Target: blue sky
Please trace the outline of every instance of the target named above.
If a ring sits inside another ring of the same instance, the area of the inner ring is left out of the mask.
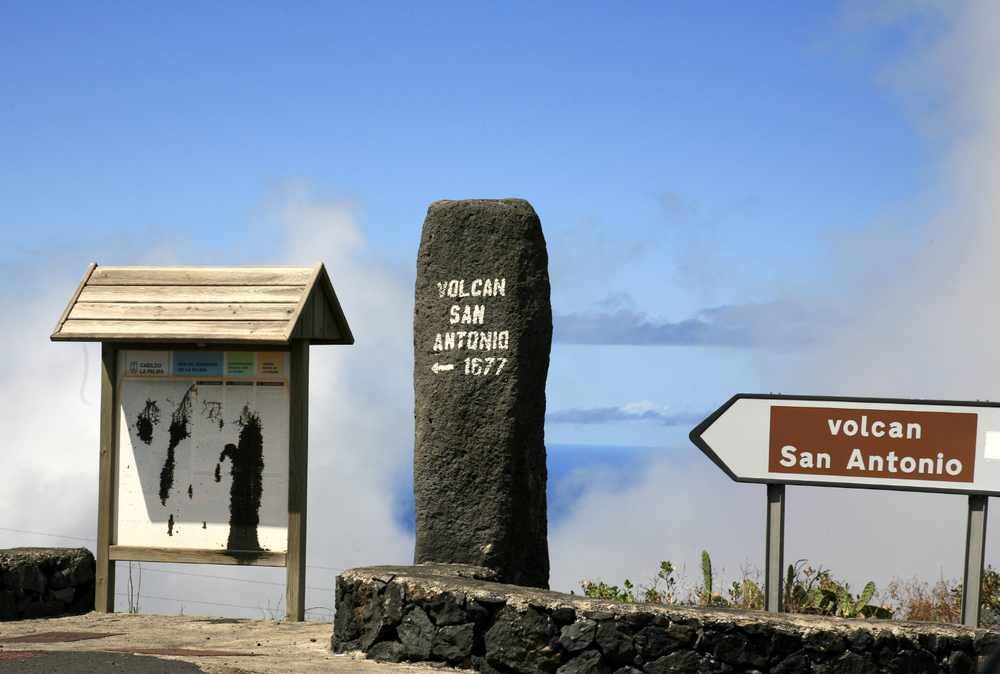
[[[1000,14],[989,2],[582,3],[568,9],[547,3],[175,3],[169,4],[5,2],[0,7],[0,141],[0,284],[7,362],[0,366],[0,416],[6,472],[0,479],[0,546],[58,544],[59,540],[10,530],[87,538],[96,518],[97,349],[47,340],[87,264],[326,264],[358,341],[355,346],[313,348],[310,509],[310,553],[318,584],[333,587],[323,569],[410,561],[413,536],[403,520],[412,452],[412,292],[421,225],[429,204],[439,199],[519,197],[530,201],[540,216],[548,245],[555,323],[546,430],[555,477],[550,535],[554,589],[569,590],[584,576],[616,582],[656,571],[661,559],[695,563],[704,547],[733,575],[744,562],[763,566],[764,487],[733,484],[687,441],[691,427],[737,392],[975,399],[996,398],[997,258],[998,54]],[[965,504],[960,497],[790,488],[787,559],[807,557],[851,581],[960,575]],[[843,551],[859,541],[904,561],[890,568]],[[188,598],[164,573],[146,565],[156,596]],[[217,604],[274,605],[277,594],[231,599],[228,589]],[[927,527],[943,537],[935,554],[922,554]],[[149,611],[177,612],[179,600],[149,601]],[[188,566],[176,572],[229,574],[228,568]],[[190,606],[186,612],[234,611],[223,606]],[[315,606],[330,605],[329,594],[315,593]]]

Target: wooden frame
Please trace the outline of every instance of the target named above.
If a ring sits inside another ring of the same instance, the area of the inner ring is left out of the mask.
[[[115,578],[115,566],[109,555],[110,544],[114,521],[114,500],[117,489],[117,423],[117,392],[116,388],[117,372],[117,351],[112,343],[102,343],[101,419],[98,518],[98,536],[96,556],[95,607],[96,612],[110,613],[114,611]]]
[[[286,567],[286,621],[303,621],[305,608],[307,476],[308,460],[308,393],[309,341],[304,339],[294,339],[290,350],[290,397],[288,427],[288,497],[287,550],[283,553],[269,552],[249,554],[243,557],[236,551],[113,545],[111,541],[115,530],[116,502],[118,483],[117,463],[120,404],[117,398],[117,364],[119,351],[134,348],[135,344],[102,343],[102,409],[96,597],[94,610],[107,613],[114,612],[115,561],[141,561],[167,563],[207,563],[211,564]],[[246,345],[231,344],[195,347],[173,344],[168,347],[208,351],[247,349]],[[149,350],[149,344],[141,344],[140,348]]]
[[[304,621],[305,603],[308,452],[309,344],[353,344],[352,335],[323,264],[310,268],[100,267],[91,263],[51,336],[54,341],[102,341],[102,373],[98,527],[95,611],[114,613],[115,585],[115,561],[134,561],[281,566],[286,567],[286,621]],[[119,474],[118,458],[121,403],[118,399],[118,353],[125,349],[211,351],[279,350],[289,353],[287,551],[242,553],[238,551],[131,546],[111,544],[115,536]]]
[[[289,434],[288,535],[288,557],[286,565],[286,611],[291,620],[302,621],[304,617],[305,586],[307,485],[308,447],[308,391],[309,361],[308,340],[296,339],[292,341]]]

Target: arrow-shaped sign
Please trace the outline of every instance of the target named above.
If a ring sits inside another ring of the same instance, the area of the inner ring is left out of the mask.
[[[436,374],[441,371],[449,371],[454,369],[455,365],[453,364],[445,364],[443,365],[436,362],[431,366],[432,371]]]
[[[743,482],[824,485],[970,494],[1000,494],[1000,403],[738,394],[690,432],[690,439],[734,480]]]

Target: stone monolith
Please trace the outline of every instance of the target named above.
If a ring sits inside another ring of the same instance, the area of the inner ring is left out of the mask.
[[[552,330],[547,254],[539,218],[529,203],[521,199],[438,201],[429,206],[418,253],[414,321],[415,450],[414,455],[414,484],[416,515],[415,563],[436,562],[483,566],[495,570],[501,582],[547,589],[549,570],[546,509],[546,469],[544,439],[545,390]]]

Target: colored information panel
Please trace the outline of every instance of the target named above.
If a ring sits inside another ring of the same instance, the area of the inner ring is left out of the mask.
[[[118,482],[115,545],[241,551],[287,551],[289,377],[285,352],[119,351],[119,359]]]

